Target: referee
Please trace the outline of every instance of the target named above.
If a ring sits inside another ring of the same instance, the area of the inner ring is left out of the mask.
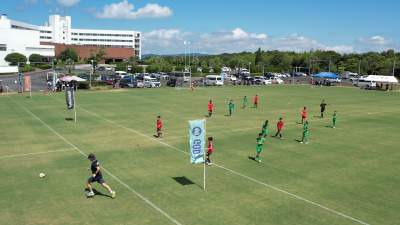
[[[323,118],[323,114],[325,110],[326,105],[330,105],[331,104],[326,104],[323,99],[322,102],[320,105],[321,113],[321,117],[319,118]]]

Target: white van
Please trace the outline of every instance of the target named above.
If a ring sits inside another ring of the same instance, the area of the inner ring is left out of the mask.
[[[360,78],[358,81],[358,86],[357,84],[357,80],[353,80],[353,85],[356,87],[360,87],[367,88],[376,87],[376,81],[366,81],[365,78]]]
[[[120,77],[123,78],[128,75],[125,71],[117,71],[116,70],[115,75]]]
[[[207,76],[206,77],[206,81],[204,83],[205,85],[212,86],[222,86],[223,84],[221,80],[221,76],[219,75],[209,75]]]

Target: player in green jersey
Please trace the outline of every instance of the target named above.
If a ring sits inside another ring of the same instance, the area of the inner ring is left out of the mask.
[[[309,127],[308,129],[308,121],[305,121],[303,129],[302,141],[299,143],[303,143],[304,139],[306,140],[306,144],[308,144],[308,138],[307,140],[308,131]]]
[[[337,112],[338,111],[334,111],[333,118],[333,127],[331,128],[335,128],[336,123],[337,119],[337,115],[338,117]]]
[[[244,96],[243,103],[243,108],[246,109],[247,100],[246,96]]]
[[[228,106],[229,106],[229,109],[230,117],[232,117],[232,113],[234,109],[234,105],[233,100],[230,100],[230,102]]]
[[[267,129],[269,125],[268,123],[268,119],[267,121],[266,119],[265,124],[262,125],[262,132],[264,139],[267,135]]]
[[[264,144],[265,144],[265,138],[264,140],[263,135],[262,133],[259,134],[259,138],[257,138],[257,154],[255,158],[256,161],[258,157],[258,160],[261,164],[260,154]]]

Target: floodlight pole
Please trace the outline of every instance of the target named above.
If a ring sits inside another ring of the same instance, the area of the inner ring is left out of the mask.
[[[91,77],[93,70],[93,60],[91,60],[91,64],[90,77],[89,89],[91,90]]]
[[[393,71],[392,74],[394,78],[395,63],[395,59],[393,62]],[[393,83],[391,83],[391,90],[393,90]]]
[[[311,74],[311,70],[310,72],[311,68],[310,70],[311,66],[311,60],[310,58],[309,69],[309,82],[310,84]]]
[[[358,72],[357,86],[359,86],[359,85],[360,71],[361,60],[359,60],[359,71],[358,69],[359,74]]]

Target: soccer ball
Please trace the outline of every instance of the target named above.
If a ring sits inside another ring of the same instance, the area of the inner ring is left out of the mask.
[[[45,174],[44,173],[40,173],[39,176],[40,178],[44,178],[45,176]]]

